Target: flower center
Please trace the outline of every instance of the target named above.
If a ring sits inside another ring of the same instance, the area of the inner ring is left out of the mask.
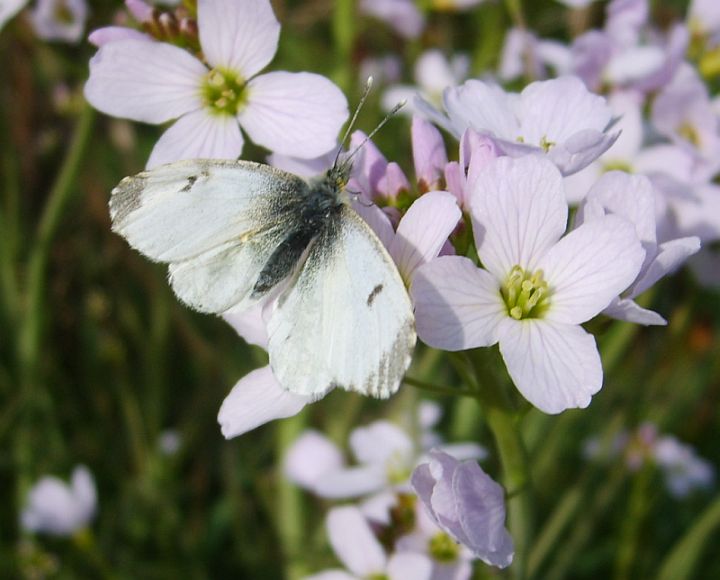
[[[431,538],[428,545],[428,551],[432,558],[437,561],[443,563],[451,563],[457,560],[460,550],[456,542],[447,534],[443,532],[440,532]]]
[[[215,68],[206,75],[201,88],[202,96],[205,105],[215,114],[235,116],[246,103],[246,81],[234,71],[220,68]]]
[[[507,307],[508,314],[514,319],[519,320],[530,318],[541,318],[550,304],[550,290],[548,284],[544,279],[543,270],[538,270],[533,273],[526,272],[517,264],[511,270],[501,291],[502,296]]]
[[[695,127],[687,121],[681,125],[678,129],[678,134],[692,144],[693,146],[698,147],[701,145],[701,141],[699,133]]]

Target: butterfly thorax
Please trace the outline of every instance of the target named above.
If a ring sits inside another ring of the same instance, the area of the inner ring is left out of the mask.
[[[266,293],[297,268],[311,243],[319,236],[328,237],[338,230],[337,225],[343,206],[350,200],[345,192],[351,165],[342,162],[335,165],[323,175],[309,181],[304,192],[302,203],[298,204],[299,219],[292,222],[294,227],[286,231],[284,237],[263,268],[253,289],[253,295],[258,298]]]

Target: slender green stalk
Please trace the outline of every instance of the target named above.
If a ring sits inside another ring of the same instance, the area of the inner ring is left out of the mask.
[[[332,24],[333,36],[337,61],[334,76],[335,81],[346,94],[352,86],[352,52],[354,44],[355,24],[356,19],[354,1],[352,0],[335,0]]]
[[[46,269],[50,247],[66,208],[76,190],[73,185],[90,136],[95,112],[86,104],[80,115],[73,138],[56,180],[50,192],[47,204],[43,212],[29,261],[26,291],[27,301],[24,308],[24,317],[19,346],[19,353],[23,378],[23,382],[34,380],[37,368],[38,350],[40,345],[43,316],[42,302],[44,295],[46,276]]]
[[[515,547],[515,554],[511,570],[514,578],[521,580],[527,577],[527,559],[533,524],[529,460],[521,435],[518,418],[507,392],[507,381],[503,382],[498,371],[498,355],[496,350],[480,349],[473,352],[471,358],[478,387],[476,398],[483,407],[489,428],[493,434],[503,471],[503,482],[507,493],[508,525]]]
[[[488,425],[494,436],[503,470],[503,478],[508,498],[508,526],[515,545],[515,555],[511,569],[514,577],[519,580],[527,577],[527,561],[532,525],[532,510],[530,494],[529,463],[515,418],[508,410],[490,406],[486,411]]]
[[[50,193],[40,221],[30,253],[24,292],[26,301],[23,306],[18,339],[19,383],[23,401],[23,410],[27,419],[38,418],[37,411],[42,411],[42,416],[49,417],[50,398],[47,391],[39,388],[39,369],[44,315],[43,300],[45,296],[48,257],[51,245],[66,208],[76,190],[73,186],[91,133],[94,112],[87,104],[79,117],[71,143]],[[16,456],[18,479],[17,490],[21,499],[29,483],[34,445],[31,430],[34,421],[24,420],[16,438]]]
[[[281,541],[285,564],[285,579],[290,580],[298,580],[309,573],[303,554],[306,537],[304,526],[304,515],[302,491],[285,477],[282,471],[283,458],[287,449],[296,439],[305,427],[307,422],[305,412],[278,422],[276,430],[276,453],[278,470],[276,476],[278,494],[277,499],[275,518],[279,537]]]
[[[693,577],[692,574],[702,553],[712,536],[720,526],[720,496],[718,496],[695,522],[694,524],[676,544],[668,554],[661,564],[658,573],[654,576],[659,580],[683,580]]]

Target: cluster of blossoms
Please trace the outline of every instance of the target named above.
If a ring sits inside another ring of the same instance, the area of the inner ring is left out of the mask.
[[[603,370],[595,338],[581,326],[599,315],[646,325],[666,324],[662,316],[634,300],[700,249],[700,243],[720,240],[717,185],[720,138],[716,108],[694,63],[684,58],[697,30],[680,23],[664,33],[651,28],[645,0],[614,0],[608,4],[605,28],[585,33],[568,46],[540,39],[529,31],[511,31],[496,78],[508,80],[522,74],[541,79],[551,70],[561,76],[529,83],[520,93],[508,92],[492,80],[471,79],[455,86],[468,72],[465,62],[445,63],[437,52],[425,56],[418,69],[419,94],[412,105],[413,180],[360,132],[353,133],[348,150],[355,161],[349,187],[353,205],[389,251],[413,301],[418,337],[429,346],[453,352],[497,345],[511,379],[525,399],[546,414],[587,406],[603,384]],[[245,134],[271,151],[270,164],[307,177],[329,169],[335,157],[338,131],[348,116],[346,99],[332,82],[314,73],[261,72],[277,50],[280,27],[267,0],[198,0],[196,13],[155,11],[140,0],[126,1],[139,27],[101,28],[90,36],[97,48],[84,92],[91,105],[114,116],[155,124],[175,121],[155,145],[147,167],[187,158],[236,158],[242,153]],[[421,447],[428,455],[419,460],[416,446],[398,428],[384,421],[354,432],[350,443],[359,465],[347,467],[339,450],[319,433],[306,433],[289,453],[285,466],[291,479],[320,496],[338,499],[371,495],[359,505],[334,508],[327,519],[332,548],[354,576],[439,577],[439,565],[468,570],[472,557],[500,567],[510,564],[513,544],[504,528],[503,491],[476,465],[477,449],[466,455]],[[241,378],[223,403],[218,416],[224,436],[232,438],[271,420],[294,415],[316,399],[283,390],[268,365]],[[267,321],[274,304],[265,302],[249,312],[224,316],[250,344],[268,346]],[[677,448],[653,455],[658,462],[678,472]],[[412,2],[363,3],[366,11],[381,5],[402,13]],[[440,128],[457,141],[455,160],[450,158]],[[390,101],[408,86],[387,92]],[[703,46],[712,47],[713,28]]]
[[[696,490],[709,488],[714,483],[714,469],[710,463],[697,455],[694,449],[671,435],[660,435],[655,425],[651,423],[643,423],[634,431],[622,431],[606,444],[597,438],[590,438],[584,445],[584,454],[586,458],[594,460],[605,460],[622,457],[629,470],[637,471],[646,466],[653,465],[660,469],[670,495],[679,498],[684,498]]]
[[[320,497],[337,500],[360,499],[360,504],[331,508],[327,518],[328,536],[334,551],[349,572],[360,578],[385,574],[390,578],[444,579],[466,580],[472,573],[471,560],[480,559],[493,566],[504,567],[512,562],[513,542],[504,527],[505,515],[503,490],[476,463],[486,454],[483,449],[473,443],[443,444],[432,428],[441,416],[438,407],[426,401],[420,405],[417,421],[418,444],[396,425],[387,421],[380,421],[356,429],[350,434],[349,443],[358,465],[346,466],[342,451],[324,436],[314,431],[304,432],[288,450],[284,462],[285,472],[289,479]],[[310,578],[348,578],[339,571],[326,571]]]

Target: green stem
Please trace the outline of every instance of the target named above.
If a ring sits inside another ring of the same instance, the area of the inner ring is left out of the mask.
[[[66,208],[76,190],[73,185],[90,136],[94,113],[87,104],[79,117],[71,143],[49,195],[36,234],[33,246],[30,253],[24,292],[26,300],[22,311],[23,317],[20,323],[18,343],[19,379],[26,419],[36,418],[36,412],[40,410],[49,418],[50,399],[47,392],[39,388],[43,318],[43,300],[45,295],[47,266],[51,245]],[[16,440],[16,455],[18,479],[18,492],[22,498],[29,483],[34,444],[30,431],[34,421],[22,420],[24,428],[19,430]]]
[[[499,363],[499,357],[496,350],[480,349],[473,352],[471,358],[478,387],[476,398],[484,408],[489,428],[493,434],[503,471],[503,482],[507,493],[508,525],[515,547],[515,554],[511,570],[515,579],[521,580],[527,577],[527,560],[533,522],[531,495],[531,482],[528,455],[520,432],[518,413],[514,410],[507,391],[508,383],[502,379],[497,371]]]
[[[339,85],[342,90],[347,93],[351,87],[352,83],[352,69],[351,62],[354,43],[355,23],[355,9],[353,0],[335,0],[334,5],[332,28],[337,62],[334,77],[335,82]]]
[[[527,559],[532,523],[532,516],[528,460],[516,421],[513,415],[505,409],[490,406],[486,411],[488,425],[494,436],[504,475],[504,485],[509,496],[507,501],[508,515],[508,526],[515,545],[515,555],[511,570],[515,578],[519,580],[527,577]]]
[[[285,453],[288,448],[297,438],[306,426],[307,420],[305,412],[278,422],[276,433],[276,451],[278,471],[276,478],[278,491],[275,518],[285,563],[285,579],[290,580],[296,580],[303,577],[309,573],[303,554],[306,537],[304,526],[304,515],[302,491],[287,478],[282,471],[282,467]]]
[[[24,310],[25,314],[19,344],[19,352],[24,382],[33,382],[37,369],[38,352],[41,340],[42,320],[42,303],[45,287],[46,269],[50,247],[65,210],[75,190],[73,185],[90,136],[95,112],[89,105],[85,105],[75,130],[71,144],[55,182],[51,190],[37,231],[35,243],[29,261],[26,292],[27,300]]]

